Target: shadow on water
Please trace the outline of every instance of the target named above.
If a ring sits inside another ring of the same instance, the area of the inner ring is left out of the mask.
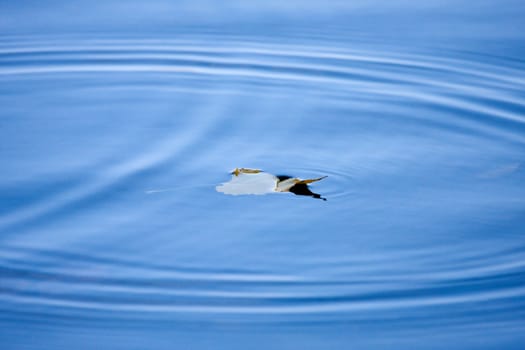
[[[216,190],[225,194],[234,195],[258,195],[272,193],[279,193],[288,192],[297,195],[308,196],[326,201],[327,199],[316,193],[310,191],[309,184],[322,180],[327,176],[318,178],[301,180],[301,179],[285,175],[273,175],[258,169],[241,168],[237,168],[231,172],[232,176],[230,181],[216,187]]]

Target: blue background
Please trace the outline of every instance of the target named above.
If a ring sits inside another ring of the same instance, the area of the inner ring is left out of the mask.
[[[2,349],[373,349],[523,349],[525,342],[525,37],[525,4],[521,1],[189,1],[0,1],[0,342]],[[311,187],[329,200],[325,201],[283,193],[260,196],[227,196],[214,190],[234,167],[250,167],[303,178],[329,176]]]

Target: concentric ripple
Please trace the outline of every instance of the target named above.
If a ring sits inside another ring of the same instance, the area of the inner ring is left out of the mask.
[[[401,48],[319,45],[284,45],[269,41],[218,40],[214,42],[194,40],[21,41],[4,39],[0,47],[0,70],[3,137],[0,159],[5,169],[0,178],[0,189],[8,198],[0,206],[0,308],[13,316],[39,310],[50,317],[66,314],[79,319],[89,314],[104,319],[192,320],[215,322],[219,316],[238,324],[264,322],[274,326],[308,322],[394,322],[416,331],[418,322],[438,331],[448,312],[451,326],[477,325],[480,333],[499,321],[523,331],[525,295],[525,248],[522,232],[525,203],[525,63],[500,57],[484,58],[464,51],[412,52]],[[324,202],[284,195],[256,197],[226,198],[212,190],[236,167],[254,167],[304,178],[328,175],[327,179],[313,185],[328,201]],[[482,310],[490,310],[490,323]]]
[[[505,252],[505,258],[492,259],[493,266],[485,266],[489,260],[485,257],[475,265],[461,272],[437,271],[430,274],[377,275],[381,269],[373,259],[358,262],[360,269],[367,268],[366,275],[361,271],[351,280],[332,279],[318,280],[301,276],[273,275],[248,271],[228,272],[165,268],[139,265],[133,262],[119,261],[46,251],[37,251],[10,247],[9,251],[2,251],[3,296],[8,302],[107,311],[178,313],[182,312],[250,314],[281,314],[344,313],[355,311],[407,308],[437,305],[446,305],[518,298],[523,296],[524,288],[517,278],[523,277],[524,252]],[[406,259],[406,257],[384,257],[385,260]],[[23,262],[30,256],[31,263]]]

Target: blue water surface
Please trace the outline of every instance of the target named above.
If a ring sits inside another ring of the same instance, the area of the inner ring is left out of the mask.
[[[53,1],[0,1],[0,348],[11,349],[521,349],[525,348],[525,23],[523,1],[294,1]],[[285,193],[251,196],[230,196],[214,191],[236,166],[306,178],[329,176],[311,187],[328,201]]]

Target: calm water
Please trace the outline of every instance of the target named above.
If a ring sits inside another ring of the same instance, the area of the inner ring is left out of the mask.
[[[391,2],[245,2],[167,2],[158,0],[150,2],[14,2],[0,2],[0,345],[5,349],[521,349],[525,343],[525,123],[525,6],[517,1],[483,1],[470,5],[467,1]],[[279,193],[257,196],[229,196],[215,191],[235,167],[251,167],[302,178],[329,177],[311,186],[328,201]]]

